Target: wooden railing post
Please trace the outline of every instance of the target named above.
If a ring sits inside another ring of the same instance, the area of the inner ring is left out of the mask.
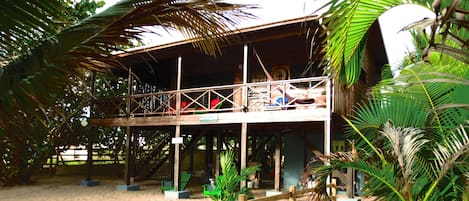
[[[245,194],[239,194],[238,199],[238,201],[247,201],[247,195]]]
[[[337,195],[336,191],[337,193],[336,186],[337,180],[336,178],[332,178],[331,185],[331,196],[333,201],[336,201],[337,199]]]
[[[289,191],[290,195],[289,197],[289,201],[296,201],[296,187],[292,185],[292,186],[289,187]]]

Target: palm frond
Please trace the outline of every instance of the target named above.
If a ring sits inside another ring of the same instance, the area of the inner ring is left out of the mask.
[[[0,15],[2,19],[2,23],[0,25],[0,68],[1,68],[38,45],[46,39],[56,33],[69,23],[67,16],[68,12],[64,5],[66,5],[63,0],[57,0],[43,1],[39,0],[23,1],[5,0],[0,7],[2,11]]]
[[[380,83],[375,89],[376,94],[380,100],[390,96],[403,96],[414,104],[419,106],[419,110],[425,113],[425,125],[435,125],[439,135],[444,135],[444,130],[457,127],[469,117],[469,110],[462,107],[450,107],[454,104],[464,105],[469,103],[468,94],[463,91],[469,90],[469,86],[465,77],[469,75],[468,69],[463,70],[447,65],[438,67],[424,63],[419,63],[403,69],[399,76],[391,80],[387,80]],[[413,127],[425,128],[422,125],[413,125]],[[404,126],[409,128],[409,125],[399,125],[399,127]]]
[[[190,1],[169,0],[157,1],[122,0],[115,5],[100,13],[64,30],[42,42],[28,53],[17,56],[8,56],[15,59],[0,69],[0,94],[5,94],[0,99],[0,104],[10,106],[1,108],[2,116],[1,121],[8,118],[11,114],[15,114],[18,109],[35,113],[35,109],[31,110],[30,105],[36,105],[40,106],[49,105],[57,94],[61,92],[63,87],[67,82],[68,75],[74,75],[80,67],[96,71],[110,71],[114,68],[126,68],[113,57],[112,52],[132,45],[132,41],[140,39],[145,30],[141,26],[158,26],[163,28],[180,30],[188,36],[213,39],[217,39],[232,28],[240,21],[253,16],[242,10],[252,7],[235,4],[229,4],[222,1],[206,1],[202,0]],[[202,49],[212,53],[216,51],[220,41],[208,40],[198,40],[197,42]]]
[[[406,3],[413,3],[430,8],[432,0],[411,0],[407,1],[399,0],[385,0],[381,1],[365,0],[333,0],[326,4],[323,8],[327,7],[328,10],[321,15],[328,32],[327,39],[328,42],[325,48],[326,54],[326,58],[329,59],[332,70],[332,75],[341,83],[351,85],[357,82],[360,76],[361,68],[360,62],[363,57],[360,53],[367,39],[366,34],[371,26],[381,14],[394,7]]]
[[[313,173],[315,176],[315,182],[317,185],[315,188],[315,192],[322,196],[319,197],[327,197],[325,189],[326,189],[327,178],[331,175],[333,171],[348,168],[352,168],[367,174],[369,177],[368,181],[364,189],[364,195],[369,196],[373,192],[380,191],[382,197],[377,197],[378,201],[384,197],[388,200],[406,200],[399,191],[399,186],[396,186],[394,171],[391,163],[383,166],[368,163],[361,159],[349,160],[353,158],[350,153],[344,153],[338,154],[334,153],[322,159],[329,164],[321,166],[315,169]],[[376,197],[376,194],[372,195]]]
[[[386,123],[380,133],[388,139],[392,148],[391,154],[397,159],[404,182],[404,188],[406,192],[411,192],[411,183],[418,175],[413,173],[415,161],[417,154],[427,142],[430,142],[422,137],[424,137],[423,130],[412,128],[396,128],[392,127],[390,123]]]
[[[424,200],[428,200],[436,190],[438,185],[445,177],[448,173],[456,168],[461,169],[462,172],[466,172],[469,171],[469,164],[467,163],[469,152],[469,136],[465,128],[461,125],[459,129],[447,136],[447,140],[437,145],[437,149],[434,150],[435,159],[434,168],[438,174],[437,179],[433,181],[431,186],[425,195]],[[461,195],[464,191],[460,192]],[[450,184],[454,185],[454,183],[450,183]],[[464,190],[464,188],[461,189]]]

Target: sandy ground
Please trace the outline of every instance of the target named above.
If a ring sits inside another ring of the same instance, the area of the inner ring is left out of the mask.
[[[100,177],[92,178],[100,181],[100,186],[88,187],[78,185],[79,181],[83,179],[82,177],[68,176],[42,176],[33,179],[32,183],[28,185],[8,187],[0,187],[0,201],[138,201],[150,201],[171,200],[169,199],[164,199],[164,196],[160,189],[159,181],[152,180],[136,183],[140,186],[140,191],[124,191],[116,190],[116,185],[123,185],[123,180],[118,178]],[[196,183],[189,186],[188,188],[191,193],[190,199],[178,199],[178,201],[210,201],[209,198],[203,198],[202,190],[202,186]],[[265,197],[265,189],[263,190],[252,190],[256,198]],[[309,200],[306,196],[296,200],[303,201]]]
[[[159,181],[147,181],[138,183],[140,187],[139,191],[117,191],[115,186],[124,184],[122,179],[99,177],[94,179],[101,181],[99,186],[89,187],[77,185],[83,178],[79,177],[61,176],[54,176],[52,177],[45,177],[33,178],[34,182],[28,185],[9,187],[0,187],[0,201],[132,201],[136,200],[143,201],[154,201],[165,200],[163,195],[160,190]],[[190,187],[191,199],[178,199],[182,201],[189,200],[194,201],[209,200],[211,199],[203,199],[202,188],[200,185],[200,189],[196,189],[197,187]]]

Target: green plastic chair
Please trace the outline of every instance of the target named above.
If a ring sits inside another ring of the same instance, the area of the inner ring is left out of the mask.
[[[212,186],[211,184],[204,184],[203,187],[203,192],[204,198],[212,196],[214,196],[218,198],[220,198],[222,193],[222,190],[219,185]],[[222,175],[218,177],[218,181],[220,181],[224,178],[223,177]]]
[[[183,171],[180,175],[180,189],[178,190],[184,190],[189,182],[191,177],[191,174]],[[174,190],[174,186],[172,181],[162,180],[161,183],[161,191],[163,192],[169,190]]]

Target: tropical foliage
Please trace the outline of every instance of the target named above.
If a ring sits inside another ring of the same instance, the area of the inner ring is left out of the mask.
[[[259,170],[260,170],[259,165],[247,167],[248,168],[241,169],[240,175],[237,168],[235,164],[235,156],[234,152],[227,150],[220,155],[220,163],[222,170],[222,174],[217,178],[216,185],[216,189],[221,189],[221,196],[210,195],[210,198],[215,201],[237,201],[239,194],[247,194],[252,196],[248,188],[244,187],[239,188],[240,182],[247,180],[248,176],[254,173]]]
[[[433,0],[383,0],[379,1],[367,0],[333,0],[322,7],[328,9],[321,16],[329,32],[327,36],[326,53],[326,57],[329,61],[331,67],[330,72],[336,80],[343,84],[352,85],[358,81],[362,72],[362,64],[367,38],[368,31],[372,24],[385,12],[391,8],[406,4],[414,4],[422,6],[434,11],[435,15],[435,19],[426,19],[405,28],[431,25],[431,32],[428,37],[429,46],[423,51],[426,54],[432,51],[443,52],[467,63],[469,57],[467,41],[468,36],[467,23],[467,12],[469,5],[468,1],[437,0],[433,2]],[[452,46],[447,42],[452,40],[457,46]],[[436,40],[437,35],[441,36],[442,40]]]
[[[367,181],[363,189],[365,196],[372,196],[380,200],[468,200],[467,187],[469,167],[469,94],[469,82],[468,47],[469,33],[467,25],[469,21],[469,3],[461,1],[436,1],[431,4],[437,18],[421,20],[405,28],[430,27],[430,32],[425,35],[423,30],[416,29],[417,50],[412,59],[408,59],[398,76],[381,81],[372,91],[372,97],[356,108],[354,115],[350,120],[345,118],[348,124],[348,135],[352,143],[352,152],[336,153],[319,158],[326,164],[315,170],[317,184],[322,184],[316,188],[318,196],[326,197],[325,184],[328,176],[335,170],[350,168],[366,173]],[[327,53],[331,63],[333,75],[342,83],[353,84],[357,79],[361,70],[360,57],[355,57],[356,52],[360,52],[361,44],[371,22],[388,9],[406,2],[394,1],[362,1],[336,1],[327,13],[330,32]],[[415,1],[421,5],[430,5],[431,2]],[[348,13],[344,8],[352,8]],[[357,65],[347,65],[351,62]]]
[[[469,98],[467,94],[469,90],[469,69],[451,69],[452,66],[446,66],[439,69],[429,68],[428,64],[421,64],[412,68],[404,69],[399,77],[383,81],[379,86],[375,87],[375,96],[367,103],[358,108],[354,116],[349,122],[350,126],[349,135],[356,148],[350,153],[344,153],[334,154],[322,159],[331,163],[316,170],[322,179],[332,171],[344,168],[353,168],[367,174],[369,178],[364,188],[366,196],[375,196],[383,200],[459,200],[464,197],[467,190],[465,173],[469,171],[469,138],[467,134],[469,123],[469,111],[461,106],[467,107]],[[451,71],[455,75],[446,74]],[[462,73],[465,77],[457,76]]]
[[[145,26],[156,26],[179,31],[189,37],[200,37],[214,40],[197,40],[194,44],[209,53],[215,53],[219,48],[217,37],[236,25],[239,21],[252,16],[242,11],[249,6],[225,3],[221,1],[205,1],[201,0],[191,1],[168,0],[158,1],[123,0],[103,12],[75,23],[76,19],[83,16],[74,17],[67,0],[53,0],[48,1],[34,0],[30,1],[2,1],[2,22],[0,28],[0,104],[0,169],[1,183],[15,183],[28,180],[31,170],[36,169],[52,146],[50,139],[58,139],[54,122],[67,118],[67,114],[51,114],[57,106],[64,107],[79,106],[81,101],[75,101],[73,105],[64,104],[56,101],[64,96],[64,90],[68,88],[73,93],[77,88],[77,83],[84,84],[84,69],[101,72],[111,72],[116,68],[126,68],[113,57],[112,52],[130,46],[140,39],[145,32],[152,32]],[[85,4],[85,7],[91,8],[97,4]],[[86,97],[83,102],[88,103]]]

